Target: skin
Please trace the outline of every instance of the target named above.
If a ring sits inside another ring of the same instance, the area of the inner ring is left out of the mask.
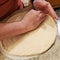
[[[58,17],[51,5],[50,3],[44,0],[34,0],[33,4],[36,10],[40,10],[46,14],[48,14],[54,18],[54,19],[58,19]]]
[[[27,32],[36,29],[40,24],[43,21],[45,20],[46,17],[46,14],[50,14],[53,18],[55,17],[55,18],[57,18],[57,16],[56,13],[54,11],[51,6],[50,3],[47,4],[47,2],[46,1],[44,1],[45,3],[44,4],[39,4],[42,3],[43,1],[40,2],[40,0],[35,0],[33,4],[37,10],[33,10],[33,9],[31,10],[25,16],[22,21],[19,22],[13,22],[13,23],[0,23],[0,40],[5,39],[5,38],[8,38],[19,34],[22,34]],[[49,5],[47,6],[48,8],[51,8],[51,10],[49,10],[46,8],[46,5]],[[37,11],[37,10],[39,10]],[[41,11],[43,11],[41,12]],[[29,16],[27,17],[27,16]]]

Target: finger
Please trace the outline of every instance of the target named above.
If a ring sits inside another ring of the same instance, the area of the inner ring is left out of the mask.
[[[46,18],[46,16],[43,17],[45,18],[39,19],[40,20],[36,22],[35,25],[35,26],[39,27],[37,26],[41,26],[40,25]]]
[[[36,11],[36,17],[40,17],[40,16],[42,13],[42,11]]]
[[[46,15],[38,21],[41,23],[44,21],[45,21],[46,17],[46,16]]]
[[[38,11],[33,9],[30,11],[37,14],[40,14],[41,11],[39,9]]]
[[[46,14],[42,13],[40,13],[39,16],[38,21],[39,19],[39,21],[45,17],[46,17]]]
[[[35,0],[33,3],[34,7],[37,9],[43,9],[49,4],[47,2],[43,0],[44,1],[40,0]]]
[[[52,7],[49,2],[39,0],[35,0],[37,1],[34,1],[34,7],[39,10],[41,10],[45,13],[49,14],[50,15],[55,19],[58,19],[58,16],[57,15]],[[38,3],[38,1],[39,1],[39,2]]]
[[[39,15],[43,12],[39,10],[40,11],[35,10],[31,10],[31,14],[32,12],[34,16],[39,17]]]
[[[58,17],[54,10],[50,4],[49,2],[47,8],[46,6],[46,11],[48,11],[48,14],[52,16],[54,19],[58,19]]]

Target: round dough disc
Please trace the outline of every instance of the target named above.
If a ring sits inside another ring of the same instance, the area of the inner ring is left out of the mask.
[[[33,31],[29,32],[25,34],[10,38],[6,39],[1,41],[1,47],[2,51],[3,51],[8,54],[12,55],[21,56],[26,56],[31,55],[40,54],[44,52],[49,49],[54,42],[57,34],[57,27],[55,22],[52,18],[52,16],[51,18],[48,14],[47,17],[45,21],[41,24],[40,25],[38,28]],[[23,17],[27,12],[26,8],[23,12],[23,13],[18,11],[18,12],[15,13],[17,14],[13,14],[13,15],[10,19],[9,18],[7,22],[9,22],[18,21],[22,19]],[[29,8],[28,12],[30,10]],[[28,8],[27,7],[27,9],[28,9]]]
[[[43,24],[42,22],[42,26],[41,24],[40,27],[33,31],[28,33],[21,37],[20,36],[20,40],[19,38],[20,42],[17,43],[19,44],[16,44],[8,53],[10,54],[23,56],[21,55],[32,55],[41,53],[45,51],[50,47],[52,47],[50,46],[54,43],[57,33],[57,28],[55,23],[51,17],[49,15]],[[22,40],[23,41],[21,41],[21,40]]]
[[[36,30],[32,31],[22,35],[14,37],[9,39],[3,40],[1,41],[2,49],[2,50],[11,55],[22,56],[27,56],[31,55],[40,54],[44,52],[49,49],[54,42],[57,34],[57,27],[55,21],[48,15],[45,21],[41,24],[40,25]],[[13,17],[10,19],[13,19],[14,15]],[[17,16],[18,18],[19,13]],[[22,13],[22,15],[23,15],[23,14]]]

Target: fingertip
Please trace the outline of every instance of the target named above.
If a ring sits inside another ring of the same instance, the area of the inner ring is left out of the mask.
[[[34,0],[33,5],[37,7],[40,6],[46,6],[50,3],[44,0]]]
[[[56,17],[53,17],[54,20],[58,20],[59,19],[57,15]]]

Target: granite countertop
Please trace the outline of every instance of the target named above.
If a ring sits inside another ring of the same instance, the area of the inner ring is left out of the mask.
[[[45,53],[40,56],[39,59],[36,59],[37,60],[60,60],[60,39],[58,38],[56,38],[56,42],[55,43],[51,48],[52,49],[50,49]],[[1,53],[0,56],[0,60],[8,60],[10,59],[5,59],[5,58]],[[60,10],[56,10],[56,12],[60,18]],[[34,60],[35,60],[35,59],[31,59]]]

